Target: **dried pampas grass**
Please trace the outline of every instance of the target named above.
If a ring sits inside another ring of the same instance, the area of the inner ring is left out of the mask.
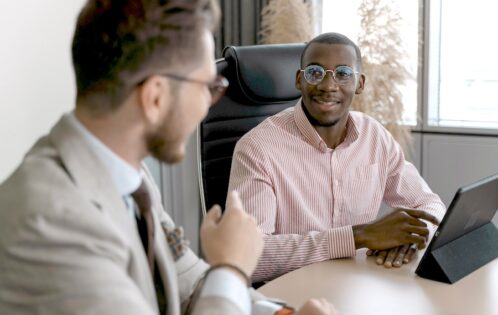
[[[262,9],[261,17],[260,43],[265,44],[293,43],[300,42],[305,42],[311,40],[314,36],[313,28],[312,8],[311,4],[304,0],[270,0],[268,4]]]
[[[359,14],[361,18],[361,33],[359,37],[358,44],[363,54],[362,71],[366,76],[366,87],[362,94],[358,95],[352,105],[354,109],[371,115],[386,127],[401,146],[408,157],[411,153],[413,141],[409,126],[404,125],[402,121],[403,115],[403,103],[400,87],[413,78],[404,65],[407,56],[402,44],[402,40],[398,30],[402,21],[400,15],[392,9],[392,0],[363,0],[359,8]]]

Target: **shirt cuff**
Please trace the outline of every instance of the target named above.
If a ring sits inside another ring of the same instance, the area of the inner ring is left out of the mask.
[[[207,277],[201,292],[200,297],[217,297],[227,299],[237,306],[245,315],[250,315],[251,310],[250,299],[247,287],[236,275],[229,271],[221,269],[217,269],[210,272]]]
[[[356,250],[352,226],[345,226],[341,227],[328,230],[329,243],[330,247],[330,259],[340,258],[347,257],[352,257],[356,255]]]

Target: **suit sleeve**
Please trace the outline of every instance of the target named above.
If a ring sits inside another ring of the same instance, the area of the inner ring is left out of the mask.
[[[183,235],[177,239],[179,243],[173,244],[173,248],[169,248],[175,261],[175,265],[177,272],[180,301],[184,310],[193,294],[197,284],[203,276],[209,265],[202,259],[197,256],[188,246],[188,242]],[[162,227],[165,235],[173,234],[177,228],[174,222],[165,210],[163,206],[159,190],[147,166],[143,162],[142,167],[144,175],[152,200],[153,208],[156,213]],[[179,244],[180,242],[182,246],[174,246]],[[178,233],[183,234],[183,232]]]
[[[133,280],[127,275],[128,249],[126,242],[114,229],[110,218],[88,205],[76,211],[65,206],[48,213],[35,213],[24,216],[21,224],[3,240],[8,246],[1,246],[0,255],[0,314],[29,314],[35,309],[41,314],[113,314],[132,315],[136,314],[151,315],[157,311],[150,306]],[[90,215],[80,215],[90,211],[96,211]]]
[[[247,312],[247,306],[242,306],[249,303],[247,288],[241,285],[239,280],[235,279],[230,273],[216,277],[219,271],[215,271],[214,278],[209,276],[203,288],[198,286],[210,266],[204,260],[200,258],[188,247],[188,243],[182,235],[181,238],[174,237],[181,243],[182,246],[171,245],[170,251],[175,260],[175,266],[177,271],[179,292],[182,308],[182,312],[185,313],[190,303],[193,303],[193,314],[242,314],[249,315]],[[145,165],[143,165],[145,176],[152,198],[155,210],[165,234],[168,235],[179,231],[174,222],[163,208],[159,191],[154,182],[153,178]],[[195,297],[200,294],[198,298]]]

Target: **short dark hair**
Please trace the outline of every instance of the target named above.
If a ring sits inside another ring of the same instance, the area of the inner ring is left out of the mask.
[[[77,22],[72,44],[72,56],[76,79],[78,100],[84,100],[85,106],[89,106],[91,110],[107,112],[116,108],[128,97],[134,87],[149,76],[162,70],[176,68],[188,73],[196,66],[202,51],[199,47],[203,29],[209,28],[211,32],[218,23],[219,15],[218,3],[213,0],[89,0],[80,13]]]
[[[358,69],[361,69],[361,62],[362,58],[361,56],[361,52],[358,46],[350,39],[346,36],[339,33],[329,32],[328,33],[324,33],[317,36],[310,41],[306,44],[303,51],[301,55],[301,67],[305,66],[304,65],[304,57],[306,52],[311,44],[315,43],[332,44],[340,44],[344,45],[351,46],[355,49],[356,55],[356,60]]]

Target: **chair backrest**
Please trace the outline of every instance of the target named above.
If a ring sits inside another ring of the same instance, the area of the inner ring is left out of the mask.
[[[198,150],[199,182],[203,213],[216,203],[224,207],[228,186],[233,151],[236,143],[243,135],[268,117],[277,113],[284,109],[294,105],[300,96],[300,92],[295,87],[295,78],[296,72],[300,67],[300,57],[305,44],[276,44],[271,45],[241,46],[237,47],[231,46],[225,48],[223,52],[223,59],[217,60],[217,71],[228,79],[230,83],[225,95],[216,105],[211,108],[206,118],[201,123],[198,129]]]

